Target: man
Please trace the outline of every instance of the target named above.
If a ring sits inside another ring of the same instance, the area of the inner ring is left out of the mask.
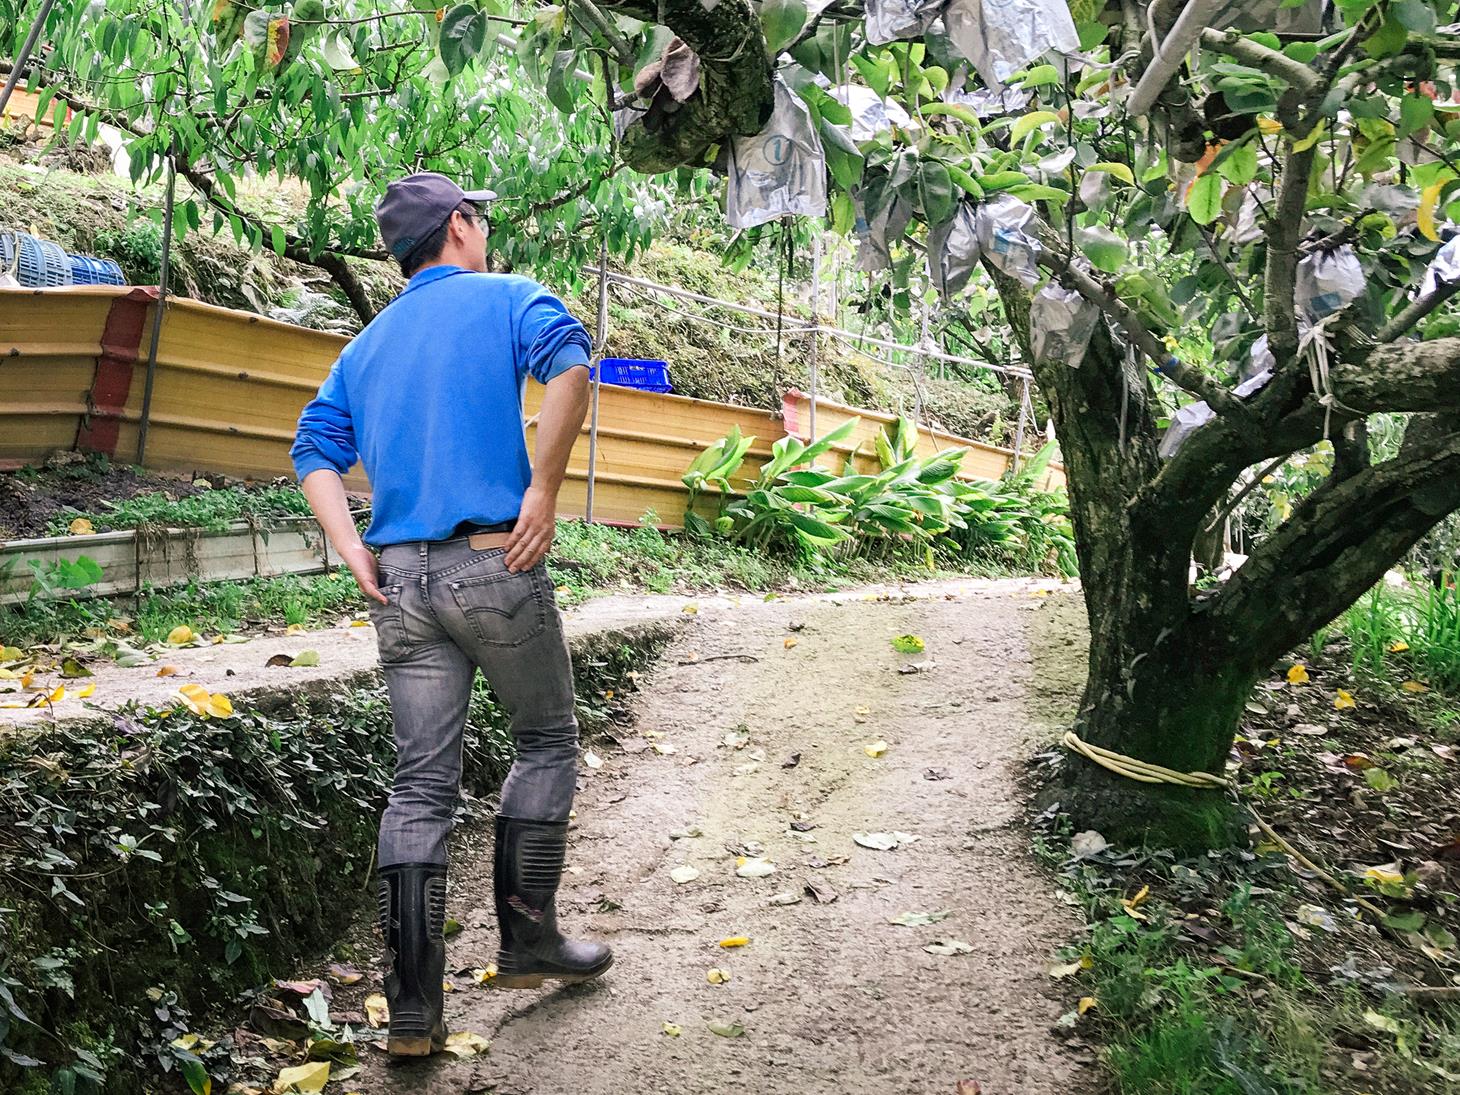
[[[496,824],[494,886],[501,941],[494,987],[530,988],[545,980],[582,981],[601,975],[613,961],[608,946],[567,940],[558,932],[554,901],[562,871],[579,748],[570,660],[544,559],[554,538],[557,495],[588,404],[590,340],[559,300],[526,277],[487,274],[485,223],[477,205],[494,197],[488,190],[468,193],[442,175],[422,172],[391,184],[375,209],[382,238],[410,280],[405,289],[345,348],[314,400],[303,410],[291,455],[311,508],[369,600],[392,710],[397,750],[395,781],[379,832],[379,904],[391,968],[386,979],[390,1054],[418,1057],[442,1049],[446,844],[459,789],[463,730],[475,671],[480,667],[509,714],[518,755],[504,784]],[[373,488],[372,520],[362,543],[347,508],[341,477],[359,457]],[[522,397],[528,375],[545,384],[533,467],[524,440]]]

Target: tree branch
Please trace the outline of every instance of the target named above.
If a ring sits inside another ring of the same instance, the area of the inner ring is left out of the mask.
[[[1414,300],[1392,318],[1376,335],[1376,341],[1382,344],[1396,341],[1436,309],[1460,291],[1460,280],[1441,284],[1431,293]]]
[[[1300,152],[1289,151],[1285,158],[1280,190],[1275,213],[1266,226],[1267,250],[1264,283],[1264,318],[1271,351],[1280,364],[1296,355],[1298,344],[1295,295],[1299,240],[1301,236],[1309,182],[1314,161],[1314,148],[1310,147]]]
[[[1311,67],[1300,63],[1282,53],[1243,36],[1242,32],[1233,29],[1221,30],[1206,28],[1201,35],[1201,43],[1209,48],[1225,53],[1243,64],[1279,78],[1306,95],[1318,85],[1320,78]]]
[[[590,0],[569,0],[568,8],[576,15],[581,13],[593,29],[597,30],[609,44],[620,64],[631,68],[637,59],[635,53],[605,14]]]

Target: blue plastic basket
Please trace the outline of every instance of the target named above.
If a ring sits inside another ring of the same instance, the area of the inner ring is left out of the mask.
[[[662,360],[605,358],[600,363],[600,378],[603,383],[660,393],[670,393],[674,390],[669,377],[667,362]]]
[[[72,283],[76,285],[126,285],[125,275],[117,262],[112,260],[71,253],[69,259],[72,275]]]
[[[57,287],[72,284],[72,271],[69,255],[58,245],[23,232],[2,232],[0,236],[0,270],[13,270],[20,285],[27,288]]]

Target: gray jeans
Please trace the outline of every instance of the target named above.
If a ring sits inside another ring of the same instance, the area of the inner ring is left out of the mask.
[[[513,574],[505,569],[505,549],[473,550],[465,539],[397,544],[384,548],[379,559],[379,585],[389,603],[370,602],[393,717],[397,756],[394,784],[379,832],[378,865],[446,862],[446,843],[459,793],[463,733],[475,671],[480,668],[509,716],[518,754],[502,789],[500,812],[505,816],[544,821],[567,820],[575,791],[578,742],[571,663],[552,586],[544,565]]]

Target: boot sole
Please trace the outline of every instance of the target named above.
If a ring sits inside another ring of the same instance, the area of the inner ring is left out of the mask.
[[[414,1036],[410,1037],[387,1037],[387,1054],[396,1057],[425,1057],[444,1049],[444,1045],[438,1044],[433,1044],[433,1039],[429,1036]]]
[[[539,988],[548,980],[554,980],[564,984],[578,984],[598,978],[614,964],[611,956],[602,966],[583,973],[551,973],[509,974],[499,973],[486,983],[489,987],[506,990]]]

